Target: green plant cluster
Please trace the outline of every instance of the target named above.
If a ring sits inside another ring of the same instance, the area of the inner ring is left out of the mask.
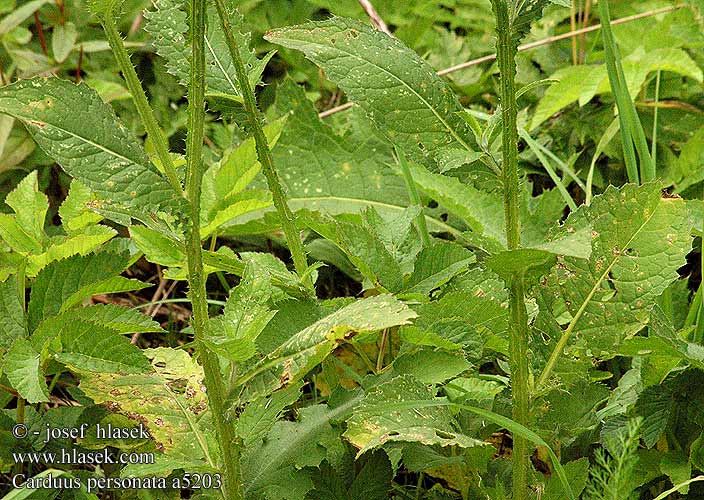
[[[2,499],[207,500],[651,500],[704,498],[704,307],[702,287],[704,212],[704,3],[606,0],[334,0],[153,0],[0,0],[0,486]],[[67,450],[152,457],[142,462],[87,464],[51,462],[47,457]],[[136,437],[64,434],[46,440],[46,429],[97,428],[133,429]],[[41,487],[46,477],[65,479],[64,486]],[[90,482],[114,486],[90,490]]]

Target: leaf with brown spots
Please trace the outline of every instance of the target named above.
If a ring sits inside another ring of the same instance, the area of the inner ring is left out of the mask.
[[[150,360],[154,371],[148,374],[132,375],[80,372],[81,378],[80,389],[98,404],[106,404],[111,411],[120,413],[137,422],[143,423],[153,437],[157,447],[165,455],[156,457],[163,465],[159,472],[168,474],[169,470],[180,466],[190,470],[216,467],[216,458],[213,452],[216,448],[209,433],[212,426],[207,404],[202,368],[184,351],[165,348],[143,350]]]

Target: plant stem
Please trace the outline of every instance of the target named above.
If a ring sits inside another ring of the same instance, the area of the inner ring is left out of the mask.
[[[234,65],[239,88],[242,94],[244,107],[249,119],[255,141],[258,157],[269,188],[272,194],[274,205],[281,220],[282,227],[291,253],[296,272],[312,295],[315,294],[310,274],[305,272],[308,268],[307,259],[299,233],[295,223],[295,217],[288,206],[283,187],[274,166],[270,148],[262,126],[262,119],[240,52],[239,44],[235,36],[227,14],[226,8],[223,0],[214,0],[229,52]]]
[[[128,88],[149,138],[154,146],[165,174],[168,180],[176,192],[183,196],[183,190],[170,155],[167,140],[157,122],[125,47],[122,39],[115,24],[114,18],[109,14],[99,16],[111,48],[121,70]]]
[[[407,189],[411,203],[419,207],[420,212],[416,218],[417,229],[419,231],[423,247],[427,247],[431,246],[432,242],[427,226],[423,210],[423,206],[405,156],[403,152],[396,148],[395,152],[399,162]]]
[[[503,127],[502,141],[504,200],[507,246],[510,251],[520,247],[520,230],[518,160],[518,150],[517,109],[515,89],[516,59],[517,46],[512,37],[512,29],[506,0],[492,0],[497,20],[497,57],[500,74],[500,99],[502,107]],[[515,274],[509,285],[510,327],[510,359],[513,414],[513,420],[526,428],[529,421],[528,355],[528,319],[524,296],[523,276]],[[513,435],[513,500],[526,500],[528,496],[528,473],[529,469],[528,442],[523,436]]]
[[[243,496],[240,469],[240,461],[239,448],[232,423],[225,417],[225,390],[218,357],[206,347],[203,341],[207,335],[209,324],[206,284],[206,277],[204,272],[200,232],[200,215],[202,179],[203,174],[202,155],[205,109],[205,48],[204,44],[206,7],[204,0],[190,0],[191,18],[191,41],[192,55],[188,96],[188,121],[186,191],[191,211],[189,228],[187,236],[187,252],[189,291],[193,312],[193,326],[195,342],[203,366],[210,410],[214,421],[224,467],[224,477],[223,498],[230,500],[241,500]]]

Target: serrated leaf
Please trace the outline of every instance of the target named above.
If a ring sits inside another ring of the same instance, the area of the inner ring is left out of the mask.
[[[265,496],[271,500],[303,500],[306,494],[313,486],[310,469],[301,469],[305,465],[315,467],[325,458],[326,452],[325,444],[339,440],[339,433],[332,428],[331,423],[343,419],[360,400],[360,395],[352,395],[338,406],[330,407],[323,405],[310,406],[301,410],[298,422],[279,421],[271,431],[262,445],[246,451],[242,459],[245,497],[251,499],[257,499]]]
[[[157,53],[166,59],[168,72],[175,76],[183,86],[188,86],[191,53],[187,40],[188,26],[185,5],[175,0],[156,0],[154,11],[148,11],[144,14],[146,19],[145,30],[153,36],[153,43]],[[234,68],[214,6],[209,6],[207,14],[208,21],[205,35],[206,69],[206,81],[208,93],[241,96]],[[253,51],[249,49],[250,35],[241,33],[242,17],[233,10],[231,2],[226,2],[226,9],[231,10],[229,18],[234,28],[234,35],[237,39],[244,65],[248,70],[249,83],[253,87],[258,86],[265,66],[274,53],[269,54],[261,60],[257,59]]]
[[[328,77],[345,91],[389,137],[393,143],[399,144],[405,151],[432,154],[448,145],[471,150],[472,132],[458,114],[462,109],[457,99],[448,86],[423,59],[397,39],[351,19],[333,17],[327,20],[273,30],[264,36],[271,42],[302,51],[312,61],[322,67]],[[402,113],[410,109],[414,110],[414,120],[402,120]]]
[[[39,273],[32,288],[28,308],[28,320],[30,332],[34,330],[42,319],[55,315],[60,311],[65,301],[79,292],[82,288],[105,281],[121,272],[127,265],[129,261],[127,254],[118,254],[110,252],[102,252],[85,256],[76,256],[50,264]],[[76,297],[86,295],[79,293]]]
[[[108,373],[144,373],[150,369],[150,365],[140,349],[115,330],[89,321],[74,320],[70,323],[62,323],[56,333],[60,341],[60,351],[54,354],[54,358],[75,370]]]
[[[38,144],[71,176],[78,179],[95,193],[101,199],[93,206],[121,222],[132,216],[147,225],[167,231],[169,223],[177,218],[185,205],[184,200],[150,162],[139,143],[117,118],[111,107],[101,101],[96,92],[83,84],[76,85],[57,78],[22,80],[0,89],[0,113],[8,114],[22,121]],[[70,109],[91,109],[90,120],[82,115],[65,112]]]
[[[210,348],[225,358],[235,362],[243,362],[254,356],[256,352],[256,339],[276,313],[268,304],[273,292],[273,286],[266,269],[255,261],[250,261],[246,266],[240,283],[232,289],[225,306],[223,315],[210,319],[209,335],[203,340]]]
[[[413,178],[420,188],[434,200],[462,219],[471,229],[474,243],[479,247],[491,253],[505,247],[505,236],[502,199],[497,195],[483,192],[476,189],[470,185],[462,183],[456,178],[433,173],[419,164],[410,164]]]
[[[685,263],[685,256],[691,247],[690,224],[683,199],[663,198],[658,186],[652,183],[641,186],[627,185],[620,189],[609,187],[603,195],[595,197],[590,207],[583,207],[565,222],[566,229],[586,225],[592,226],[592,254],[589,260],[566,257],[560,259],[541,289],[549,308],[565,307],[571,316],[569,328],[579,347],[589,349],[593,355],[612,352],[628,337],[635,333],[646,324],[655,299],[678,277],[677,269]]]
[[[407,324],[417,315],[406,306],[390,295],[381,295],[355,301],[323,318],[296,334],[256,364],[239,378],[239,384],[245,384],[250,396],[265,394],[298,381],[337,347],[360,333],[373,332],[394,326]]]
[[[19,338],[14,341],[4,357],[4,373],[12,385],[20,394],[25,399],[30,403],[37,403],[49,401],[49,394],[45,379],[41,371],[41,354],[35,350],[27,339],[23,338]]]
[[[27,329],[25,315],[23,307],[17,287],[17,280],[12,277],[0,283],[0,316],[2,319],[0,322],[0,348],[8,349],[16,339],[27,337]]]
[[[101,281],[84,286],[68,297],[65,300],[61,307],[61,312],[65,311],[79,304],[83,301],[95,295],[126,292],[144,289],[153,285],[134,279],[130,279],[120,276],[114,276]]]
[[[46,237],[44,231],[44,225],[49,205],[47,196],[39,190],[38,181],[38,171],[33,171],[24,178],[13,191],[7,194],[5,201],[15,212],[15,219],[21,229],[40,245]]]
[[[111,411],[125,415],[144,424],[155,441],[157,448],[168,457],[188,463],[201,461],[212,468],[216,467],[207,436],[211,423],[207,405],[202,368],[185,351],[166,348],[144,349],[143,354],[152,362],[153,374],[128,375],[81,372],[80,389],[98,404],[106,404]]]
[[[431,401],[434,397],[432,392],[423,384],[410,375],[402,375],[378,386],[367,394],[348,421],[344,436],[359,449],[358,456],[367,451],[393,441],[414,442],[430,445],[470,447],[484,445],[481,441],[454,431],[452,414],[449,408],[440,406],[422,408],[404,407],[404,401]]]
[[[101,304],[70,309],[56,316],[52,316],[41,322],[30,338],[32,343],[37,348],[43,345],[45,341],[56,336],[66,325],[74,322],[95,324],[100,327],[109,329],[118,334],[155,332],[164,333],[163,328],[148,316],[141,313],[136,310],[111,304]]]
[[[467,370],[471,367],[470,363],[466,360],[462,354],[454,354],[437,350],[424,349],[414,352],[401,355],[395,359],[393,365],[394,371],[400,374],[409,374],[421,382],[428,384],[440,384],[454,377]]]
[[[36,276],[38,272],[52,262],[70,257],[74,255],[86,255],[117,235],[116,229],[101,225],[95,225],[83,228],[79,233],[75,233],[68,236],[54,236],[50,238],[46,245],[47,247],[46,251],[35,255],[29,255],[27,259],[27,266],[26,271],[28,276]]]
[[[76,233],[83,228],[94,224],[102,220],[102,216],[92,211],[88,208],[88,204],[94,200],[92,191],[79,181],[74,179],[71,183],[68,194],[66,198],[59,208],[59,213],[62,222],[62,226],[68,234]]]
[[[283,410],[288,406],[296,402],[300,396],[301,385],[293,385],[282,390],[275,392],[267,397],[256,400],[248,404],[244,411],[240,414],[236,424],[236,433],[240,437],[245,448],[249,448],[261,442],[265,437],[279,418]]]
[[[435,241],[432,246],[424,248],[419,254],[415,262],[413,271],[405,281],[403,289],[403,293],[417,293],[428,294],[433,290],[443,285],[458,274],[466,270],[470,264],[477,259],[472,252],[457,244],[443,241]]]

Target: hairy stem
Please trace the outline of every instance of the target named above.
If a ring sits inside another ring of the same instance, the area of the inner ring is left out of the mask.
[[[502,141],[504,200],[507,246],[510,251],[520,247],[520,210],[518,167],[518,148],[517,109],[515,89],[516,59],[517,46],[512,37],[512,28],[507,4],[505,0],[492,0],[497,20],[497,57],[500,74],[500,99],[502,107],[503,129]],[[522,276],[516,273],[512,278],[509,287],[510,325],[510,359],[513,415],[513,420],[526,428],[529,421],[528,353],[528,320],[524,297],[525,293]],[[525,437],[515,435],[513,439],[513,500],[526,500],[528,496],[529,448]]]
[[[296,272],[308,290],[314,295],[313,284],[308,271],[307,259],[299,233],[295,223],[295,217],[288,206],[286,196],[274,165],[269,145],[262,126],[262,119],[240,52],[240,48],[228,18],[227,11],[223,0],[215,0],[216,7],[230,55],[233,62],[238,83],[244,102],[244,107],[249,119],[255,141],[258,157],[269,188],[272,194],[274,206],[281,220],[282,227],[291,253]]]
[[[114,18],[110,15],[102,15],[101,22],[111,48],[121,70],[128,88],[149,138],[153,144],[165,174],[173,189],[182,195],[183,189],[180,182],[172,159],[169,153],[168,143],[164,134],[159,126],[147,99],[143,88],[132,64],[121,37],[116,27]]]
[[[196,348],[203,365],[210,409],[214,420],[224,468],[224,479],[223,498],[230,500],[239,500],[243,498],[240,470],[240,459],[239,448],[232,423],[225,416],[225,389],[217,356],[207,348],[203,341],[207,334],[209,325],[207,297],[200,233],[200,204],[203,172],[202,155],[205,109],[205,49],[204,45],[206,5],[204,0],[190,0],[191,15],[192,53],[188,94],[188,120],[186,188],[187,196],[190,206],[190,222],[186,245],[187,249],[189,293],[193,311],[193,326]]]

